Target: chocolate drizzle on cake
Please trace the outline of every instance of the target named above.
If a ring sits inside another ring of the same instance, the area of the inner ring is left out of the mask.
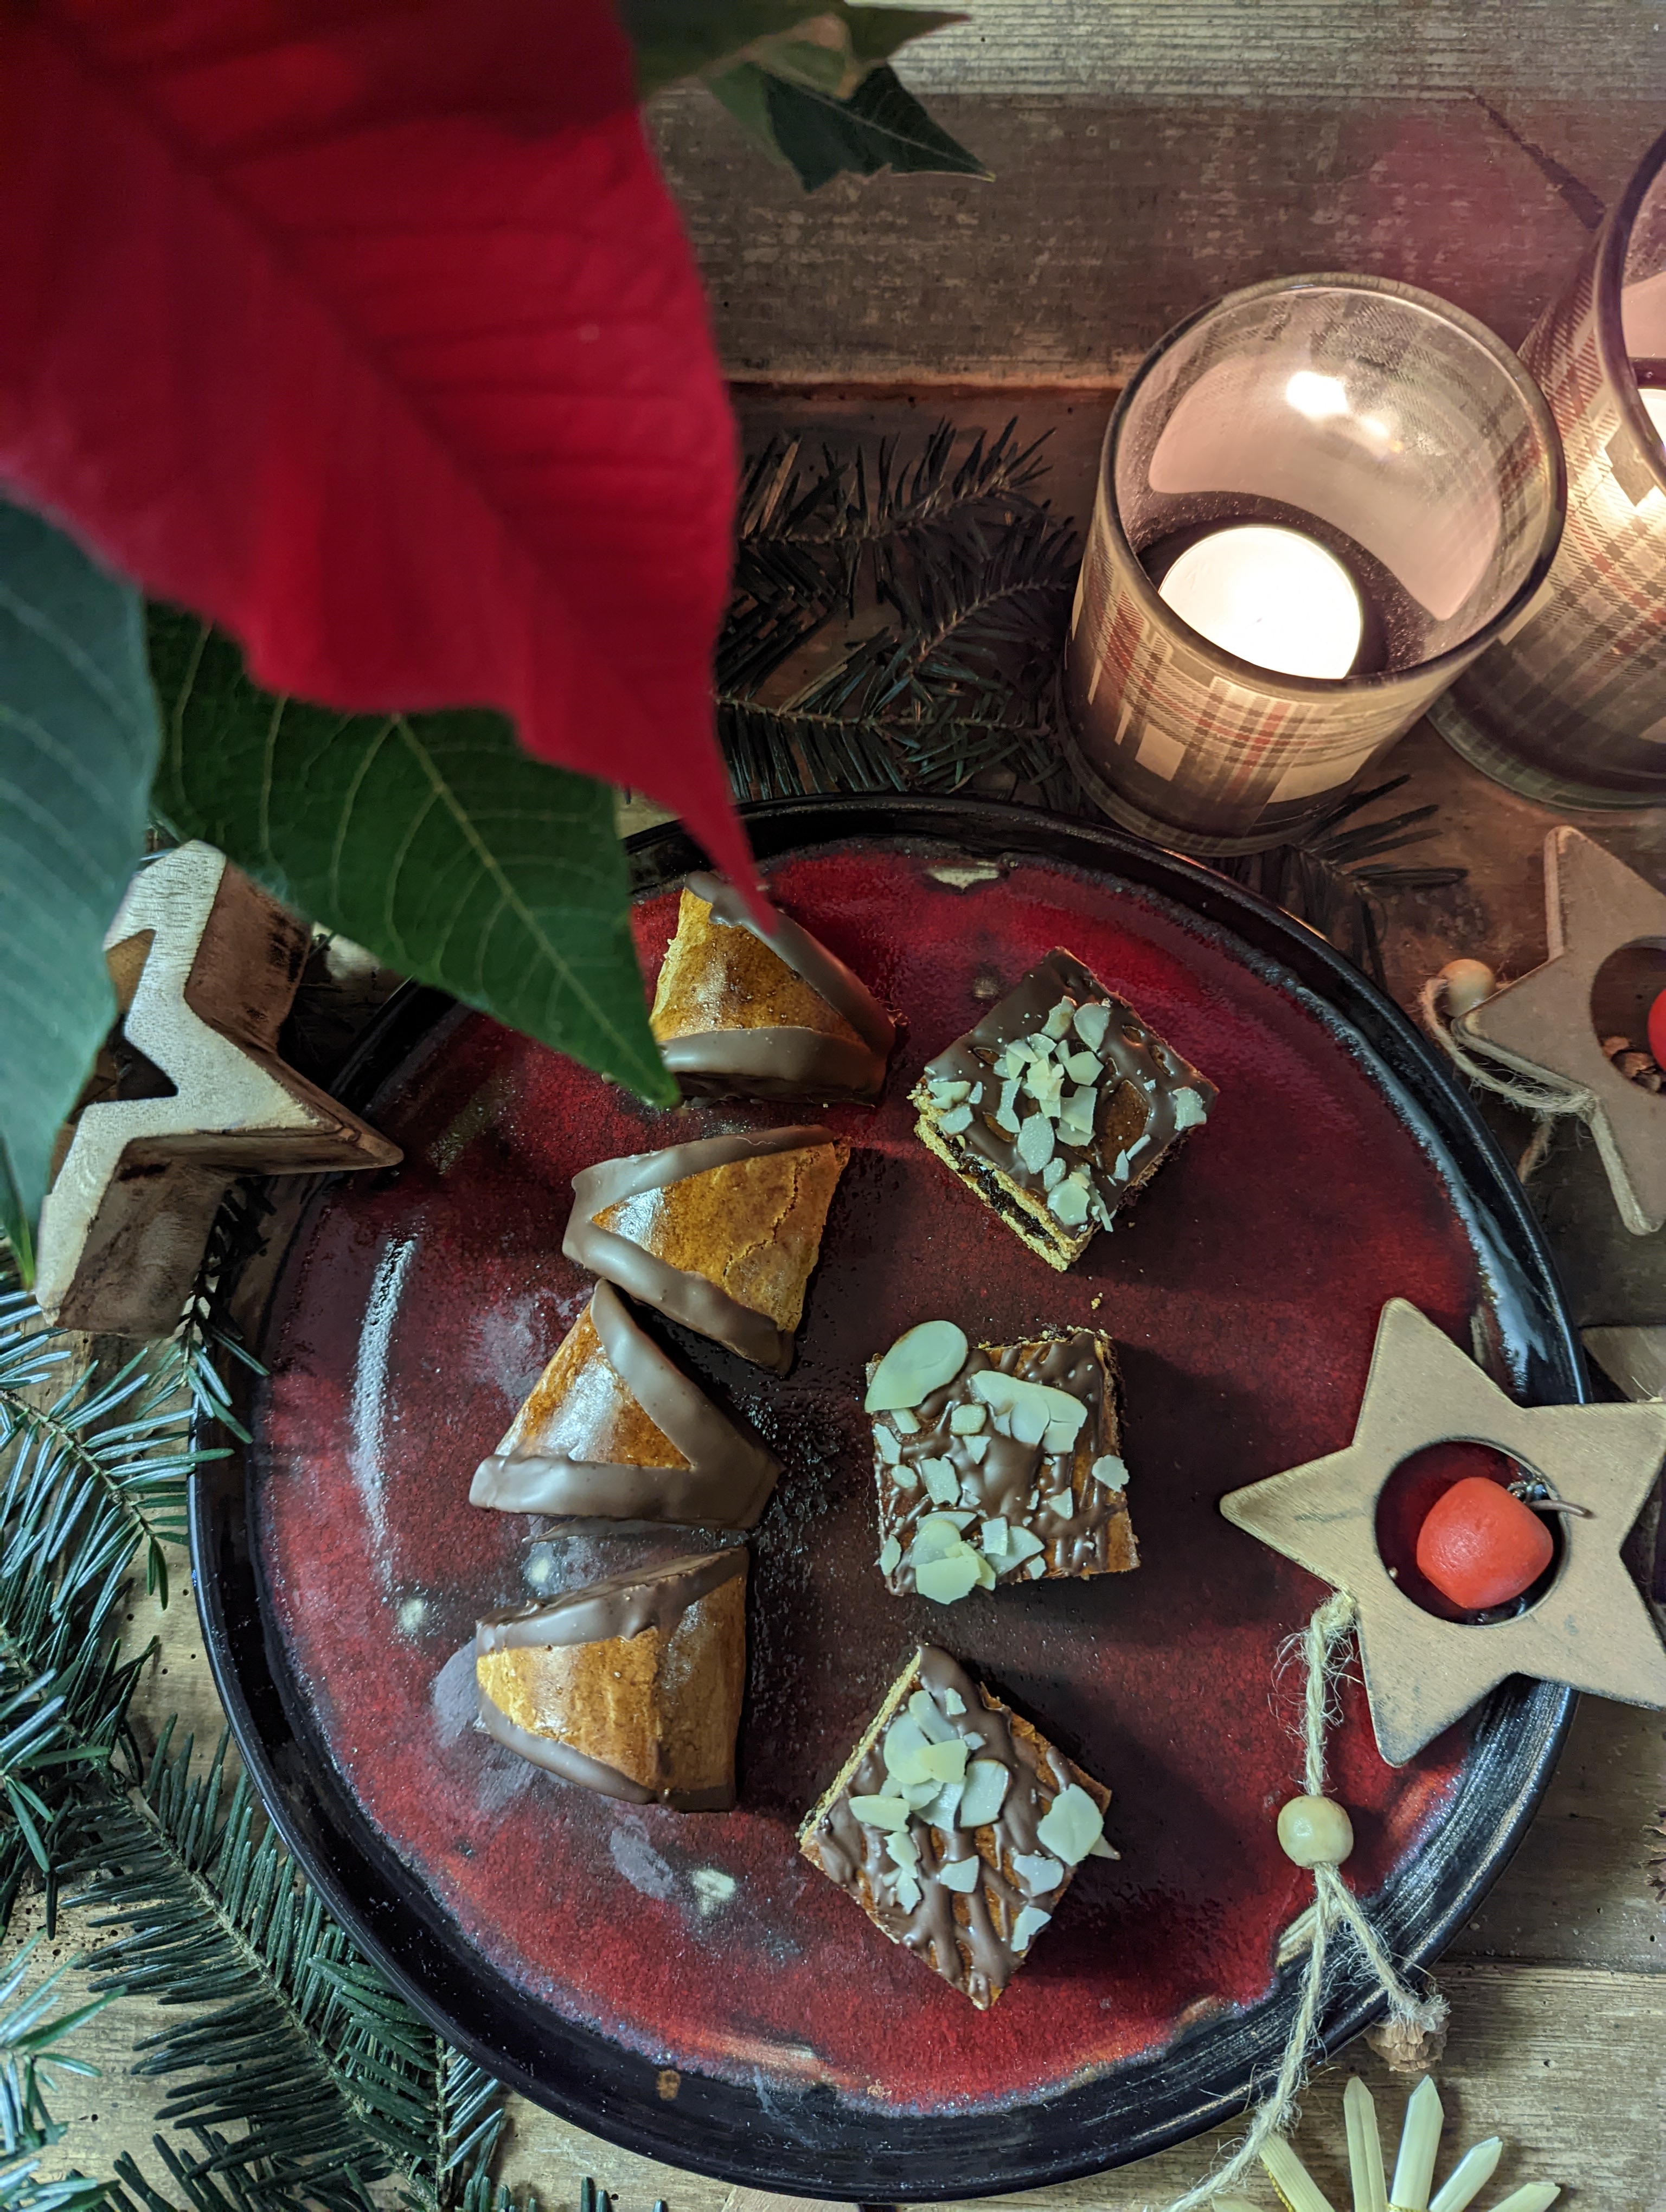
[[[611,1577],[554,1599],[491,1614],[477,1626],[477,1654],[511,1649],[575,1645],[635,1636],[651,1626],[667,1635],[690,1607],[723,1583],[746,1571],[746,1548],[738,1546],[710,1554],[691,1555]]]
[[[564,1400],[539,1413],[530,1435],[519,1440],[527,1409],[496,1453],[480,1462],[471,1488],[470,1501],[478,1506],[576,1520],[692,1525],[745,1530],[756,1525],[780,1472],[779,1462],[737,1428],[642,1330],[615,1288],[600,1281],[586,1311],[594,1343],[589,1359],[572,1375]],[[611,1395],[614,1376],[629,1394],[680,1464],[607,1462],[575,1455],[571,1445],[598,1425],[597,1410],[586,1401],[599,1395]],[[569,1439],[566,1450],[546,1448],[553,1437]]]
[[[919,1137],[1053,1265],[1066,1267],[1148,1180],[1187,1130],[1204,1123],[1217,1097],[1216,1089],[1071,954],[1055,949],[967,1034],[927,1065],[910,1099],[920,1109]]]
[[[690,876],[678,933],[661,972],[651,1020],[666,1064],[690,1096],[873,1100],[879,1096],[895,1038],[895,1024],[854,972],[792,919],[775,911],[767,929],[754,921],[736,891],[714,876],[702,872]],[[803,1021],[759,1019],[782,994],[781,969],[762,961],[766,973],[746,983],[742,971],[760,966],[760,956],[733,961],[734,977],[705,937],[684,959],[680,948],[687,931],[704,925],[749,933],[822,1003],[800,999]]]
[[[1138,1566],[1116,1419],[1115,1355],[1107,1338],[1084,1330],[1051,1333],[1015,1346],[972,1347],[958,1372],[909,1409],[873,1416],[882,1570],[893,1593],[939,1594],[915,1579],[920,1565],[964,1548],[983,1559],[982,1583],[1121,1572]],[[1015,1404],[976,1377],[996,1374],[1062,1394],[1082,1409],[1079,1423],[1069,1440],[1046,1423],[1047,1406]],[[943,1539],[944,1522],[952,1523],[958,1541]]]
[[[1110,1856],[1099,1838],[1108,1794],[987,1692],[947,1653],[922,1646],[871,1725],[850,1764],[804,1824],[800,1841],[805,1856],[860,1904],[885,1935],[908,1948],[982,2009],[995,2002],[1056,1907],[1080,1860],[1093,1850]],[[917,1787],[906,1778],[924,1770],[928,1778]],[[936,1782],[937,1770],[957,1778]]]
[[[575,1201],[563,1238],[563,1254],[640,1300],[767,1369],[784,1375],[791,1363],[798,1304],[793,1302],[790,1325],[741,1302],[704,1272],[672,1265],[636,1237],[652,1236],[662,1208],[633,1209],[630,1201],[666,1191],[714,1170],[781,1154],[832,1147],[841,1168],[847,1150],[824,1128],[796,1127],[767,1132],[721,1135],[599,1163],[573,1177]],[[713,1231],[712,1266],[725,1269],[735,1257],[735,1243]],[[624,1234],[599,1219],[610,1212],[630,1224]]]
[[[720,1809],[733,1803],[733,1743],[744,1680],[744,1585],[749,1560],[744,1546],[711,1555],[690,1557],[608,1578],[551,1601],[494,1615],[477,1625],[476,1650],[479,1726],[497,1742],[565,1781],[634,1803],[663,1802],[685,1811]]]

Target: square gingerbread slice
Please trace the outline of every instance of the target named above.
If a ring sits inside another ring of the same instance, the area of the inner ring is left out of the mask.
[[[922,1645],[909,1662],[830,1788],[806,1819],[799,1833],[801,1854],[856,1901],[884,1936],[908,1948],[982,2011],[993,2007],[1056,1911],[1081,1861],[1090,1854],[1116,1857],[1102,1837],[1110,1791],[1076,1766],[941,1650]]]
[[[934,1321],[910,1330],[870,1370],[866,1407],[873,1422],[882,1573],[893,1594],[918,1593],[945,1604],[1000,1583],[1127,1572],[1140,1564],[1127,1498],[1128,1471],[1122,1453],[1115,1353],[1110,1340],[1094,1330],[1049,1331],[1014,1345],[972,1346],[955,1323]]]
[[[927,1065],[909,1098],[918,1109],[915,1134],[1031,1249],[1061,1272],[1068,1267],[1173,1153],[1188,1130],[1205,1123],[1217,1096],[1216,1088],[1070,953],[1055,948],[970,1031]]]

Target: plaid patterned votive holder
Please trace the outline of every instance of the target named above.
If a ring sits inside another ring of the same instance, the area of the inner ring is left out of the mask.
[[[1520,351],[1546,393],[1563,441],[1568,475],[1568,524],[1547,583],[1525,623],[1482,656],[1431,712],[1431,720],[1459,752],[1495,779],[1550,805],[1616,807],[1666,801],[1666,134],[1656,141],[1593,242],[1568,290],[1546,312]]]
[[[1292,838],[1337,799],[1525,606],[1548,572],[1562,524],[1564,477],[1556,433],[1541,396],[1513,355],[1473,319],[1429,295],[1383,279],[1329,274],[1267,282],[1198,312],[1162,341],[1127,386],[1109,426],[1066,659],[1067,747],[1083,784],[1111,817],[1167,845],[1204,854],[1250,851]],[[1164,573],[1201,541],[1249,523],[1316,542],[1350,578],[1362,608],[1359,650],[1345,674],[1286,675],[1201,635],[1162,596]]]

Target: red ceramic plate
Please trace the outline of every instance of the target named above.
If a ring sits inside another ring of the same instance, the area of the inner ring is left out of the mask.
[[[1578,1367],[1548,1267],[1514,1183],[1460,1097],[1400,1016],[1314,938],[1214,876],[1111,835],[998,807],[855,801],[763,809],[752,824],[774,895],[870,981],[907,1024],[883,1104],[824,1116],[853,1145],[785,1382],[685,1335],[678,1348],[776,1449],[787,1471],[756,1540],[739,1808],[697,1817],[609,1802],[538,1774],[471,1727],[476,1614],[595,1577],[657,1540],[544,1540],[532,1521],[471,1510],[467,1484],[590,1291],[560,1251],[573,1172],[599,1158],[795,1115],[764,1107],[657,1113],[491,1022],[423,996],[384,1027],[357,1088],[371,1119],[405,1150],[397,1173],[333,1180],[289,1202],[241,1295],[271,1378],[253,1395],[245,1468],[202,1479],[197,1552],[223,1686],[276,1814],[349,1921],[416,1999],[503,2078],[631,2147],[751,2183],[868,2200],[1019,2189],[1131,2157],[1219,2118],[1277,2058],[1292,2003],[1278,1941],[1311,1891],[1276,1846],[1274,1814],[1298,1784],[1293,1696],[1279,1655],[1322,1589],[1219,1516],[1222,1493],[1347,1441],[1383,1301],[1408,1297],[1530,1399],[1579,1395]],[[1107,1827],[1121,1862],[1088,1863],[1005,1999],[986,2016],[922,1968],[795,1854],[794,1825],[836,1769],[917,1638],[943,1642],[1115,1793]],[[978,1595],[950,1609],[888,1597],[878,1576],[861,1365],[910,1323],[940,1314],[994,1341],[1060,1322],[1108,1328],[1122,1359],[1138,1573]],[[1054,945],[1076,952],[1219,1086],[1218,1109],[1118,1229],[1062,1278],[1033,1257],[915,1143],[905,1094],[921,1066]],[[1570,1700],[1560,1690],[1515,1684],[1398,1772],[1381,1762],[1358,1688],[1347,1692],[1333,1777],[1359,1840],[1348,1871],[1402,1954],[1428,1956],[1502,1863],[1548,1772]],[[639,853],[638,943],[651,975],[668,939],[687,848],[669,831]],[[1370,1985],[1345,1956],[1325,2020],[1332,2040],[1361,2023]]]

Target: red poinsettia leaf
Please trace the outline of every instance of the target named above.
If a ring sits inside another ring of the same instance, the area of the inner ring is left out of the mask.
[[[696,270],[635,111],[630,50],[604,0],[0,0],[0,478],[144,585],[233,630],[261,685],[354,710],[497,705],[538,756],[645,791],[685,817],[718,864],[745,878],[745,851],[714,738],[709,657],[728,582],[735,440]]]

